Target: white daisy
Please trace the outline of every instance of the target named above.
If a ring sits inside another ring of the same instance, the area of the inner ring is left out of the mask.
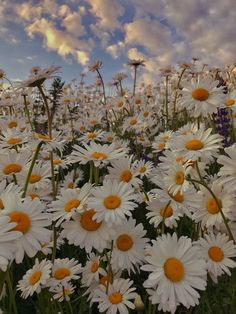
[[[115,279],[112,284],[109,284],[107,293],[105,286],[101,285],[95,290],[93,299],[91,300],[94,302],[98,302],[98,308],[100,313],[115,314],[117,313],[128,314],[129,312],[128,308],[133,309],[135,308],[134,303],[130,301],[135,299],[136,295],[134,286],[132,287],[133,282],[128,279],[124,279],[120,278],[121,279]]]
[[[132,201],[134,198],[133,190],[129,184],[122,182],[118,183],[117,181],[108,180],[104,180],[103,186],[94,188],[92,197],[89,199],[88,204],[90,208],[94,208],[95,212],[93,219],[99,222],[104,220],[110,225],[114,224],[118,225],[123,223],[125,216],[131,216],[131,212],[137,205]]]
[[[115,229],[114,243],[111,262],[113,270],[126,269],[130,273],[131,269],[134,273],[136,268],[137,270],[139,266],[143,263],[145,255],[145,247],[148,240],[147,238],[144,238],[146,232],[143,228],[143,226],[141,223],[137,225],[134,219],[130,218],[129,220],[125,221],[120,225],[116,226]]]
[[[96,213],[93,209],[88,209],[81,214],[78,214],[73,217],[71,221],[65,222],[62,225],[62,229],[61,237],[68,239],[69,243],[79,247],[83,249],[84,248],[87,253],[91,252],[93,248],[101,252],[108,246],[108,242],[111,238],[113,231],[112,229],[108,228],[107,223],[104,221],[97,222],[97,221],[93,219]]]
[[[101,258],[93,253],[91,253],[88,257],[88,258],[84,267],[83,266],[82,280],[81,280],[84,285],[88,287],[89,286],[95,281],[95,282],[99,283],[100,276],[106,276],[107,273],[106,272],[101,266]]]
[[[231,239],[230,242],[227,235],[219,233],[215,235],[211,233],[205,235],[204,238],[200,238],[198,241],[202,254],[205,259],[207,263],[207,269],[213,281],[217,283],[217,277],[222,275],[225,273],[230,276],[231,274],[229,268],[236,268],[236,262],[232,258],[236,258],[236,246]]]
[[[79,212],[83,212],[88,198],[90,194],[92,186],[90,183],[86,183],[81,189],[61,189],[60,193],[61,194],[57,196],[57,200],[54,201],[49,205],[48,212],[52,212],[52,220],[56,221],[57,220],[56,226],[60,225],[62,221],[66,220],[70,220],[70,219],[74,214],[75,213]]]
[[[36,258],[34,266],[26,272],[26,273],[23,277],[19,282],[16,289],[21,291],[21,297],[26,299],[27,297],[31,296],[35,293],[33,292],[40,293],[41,289],[45,286],[47,282],[50,277],[51,269],[52,265],[51,262],[45,259],[40,262],[39,262],[38,258]]]
[[[148,264],[141,267],[142,270],[150,272],[148,279],[144,283],[144,287],[155,289],[157,298],[153,296],[152,301],[154,303],[168,304],[171,314],[175,312],[178,305],[182,304],[187,307],[196,305],[200,296],[196,289],[201,290],[205,290],[206,286],[206,265],[205,261],[201,256],[198,248],[192,245],[191,239],[183,236],[178,239],[175,233],[171,236],[170,234],[164,235],[152,241],[152,247],[149,249],[150,255],[146,256]]]
[[[53,293],[53,299],[58,300],[56,301],[61,302],[65,300],[68,301],[70,301],[70,297],[74,292],[76,287],[74,286],[70,283],[66,283],[62,285],[60,283],[59,285],[54,287],[54,286],[49,289],[49,291]]]

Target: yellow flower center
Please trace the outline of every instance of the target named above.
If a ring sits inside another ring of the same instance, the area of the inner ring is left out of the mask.
[[[39,139],[42,140],[49,141],[52,139],[47,135],[46,135],[38,133],[34,133],[34,136]]]
[[[142,102],[140,98],[136,98],[138,99],[135,99],[135,104],[141,104]]]
[[[8,124],[8,128],[13,128],[17,127],[17,122],[13,120],[12,122],[11,120]]]
[[[215,262],[221,262],[224,258],[224,253],[221,248],[216,246],[213,246],[209,248],[208,253],[209,256],[211,260],[213,260]]]
[[[165,148],[165,145],[167,144],[164,143],[160,143],[159,145],[159,149],[162,150],[166,149]]]
[[[203,88],[199,87],[201,88],[197,88],[192,91],[192,97],[196,100],[200,101],[204,101],[208,99],[210,94],[209,93],[207,89]]]
[[[4,209],[4,205],[2,199],[0,197],[0,209]]]
[[[105,198],[103,204],[104,202],[104,206],[108,209],[113,209],[111,210],[118,208],[120,206],[121,202],[121,201],[120,197],[119,197],[115,195],[109,195],[109,196]]]
[[[58,165],[61,164],[62,161],[58,159],[54,159],[53,162],[54,165]]]
[[[94,264],[91,265],[91,272],[93,273],[97,272],[97,271],[99,267],[99,263],[96,261],[92,263]]]
[[[19,138],[9,138],[7,141],[8,144],[11,145],[16,145],[21,143],[23,141]]]
[[[132,178],[132,174],[130,170],[125,170],[121,173],[120,177],[120,181],[125,182],[129,182]]]
[[[170,197],[176,201],[176,202],[181,203],[184,201],[184,198],[183,193],[182,195],[179,191],[174,195],[170,193],[168,193]]]
[[[144,117],[148,117],[149,113],[148,111],[145,111],[143,114]]]
[[[121,101],[117,103],[117,107],[120,108],[125,104]]]
[[[9,164],[5,166],[3,170],[4,174],[9,175],[7,174],[17,173],[21,171],[22,170],[22,166],[20,164],[12,163],[13,164]]]
[[[222,207],[222,203],[221,199],[217,199],[220,206],[220,208],[219,208],[215,199],[213,198],[209,198],[211,199],[208,199],[206,206],[207,207],[207,211],[211,214],[217,214],[220,210]]]
[[[116,240],[116,244],[118,249],[121,251],[122,251],[126,252],[127,251],[133,247],[133,239],[127,234],[121,234]]]
[[[230,107],[231,106],[235,104],[235,100],[233,99],[228,99],[226,102],[226,106]]]
[[[129,122],[130,125],[135,125],[137,123],[137,119],[133,118],[135,119],[131,119]]]
[[[74,188],[74,183],[73,182],[69,182],[67,185],[67,188],[72,189]]]
[[[28,194],[31,198],[32,200],[36,198],[39,198],[39,195],[37,193],[33,192],[29,192]]]
[[[179,156],[177,157],[176,158],[176,162],[181,162],[185,159],[184,158],[183,156]]]
[[[171,281],[175,283],[176,282],[180,282],[184,275],[184,267],[182,263],[179,259],[175,258],[168,258],[164,264],[164,272],[166,277]]]
[[[203,148],[204,147],[204,143],[200,140],[196,139],[194,139],[187,141],[185,144],[185,148],[189,150],[199,150]]]
[[[111,278],[108,276],[102,276],[99,280],[100,284],[101,284],[105,286],[106,286],[108,282],[110,283],[111,282]]]
[[[85,229],[87,231],[96,231],[101,226],[102,222],[98,222],[95,220],[93,220],[93,216],[95,215],[95,211],[92,209],[85,211],[82,215],[80,221],[80,223],[83,229]]]
[[[24,235],[30,229],[31,223],[29,216],[25,213],[21,211],[14,211],[9,214],[10,220],[11,222],[15,222],[17,225],[12,229],[11,230],[15,231],[19,231],[23,233]]]
[[[67,268],[58,268],[54,273],[54,275],[53,275],[55,279],[60,280],[61,280],[70,275],[71,273],[69,269]]]
[[[91,154],[91,157],[97,159],[103,159],[101,160],[106,159],[107,159],[108,156],[104,153],[100,152],[95,152]]]
[[[181,185],[183,184],[185,179],[184,172],[182,171],[178,171],[175,176],[175,182],[177,185]]]
[[[79,199],[72,199],[67,202],[66,203],[64,206],[65,211],[68,212],[72,212],[70,211],[74,208],[77,208],[80,204],[81,203]]]
[[[171,206],[166,207],[168,208],[164,207],[163,206],[160,210],[160,215],[165,218],[168,218],[172,216],[173,214],[173,210]]]
[[[145,166],[141,166],[143,167],[140,167],[139,172],[141,173],[145,173],[147,169]]]
[[[37,271],[35,272],[29,277],[28,281],[30,285],[33,285],[37,283],[40,279],[42,274],[41,271]]]
[[[110,302],[113,304],[117,304],[121,303],[122,299],[122,296],[120,292],[115,292],[108,296]]]
[[[89,122],[93,125],[96,125],[98,123],[96,119],[94,119]]]
[[[113,136],[108,136],[107,139],[108,142],[112,142],[113,140]]]
[[[96,138],[97,134],[93,132],[91,132],[87,134],[87,138],[90,139]]]
[[[80,126],[79,130],[82,131],[84,131],[86,129],[85,126]]]
[[[31,176],[30,174],[29,183],[31,183],[31,184],[39,182],[41,179],[41,175],[37,174],[32,174]]]

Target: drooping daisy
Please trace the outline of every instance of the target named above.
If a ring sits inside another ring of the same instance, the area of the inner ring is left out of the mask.
[[[114,245],[113,247],[111,265],[112,263],[112,269],[117,270],[122,269],[126,269],[129,273],[131,269],[134,273],[136,266],[137,268],[144,262],[145,252],[145,247],[148,239],[144,238],[146,232],[143,228],[143,226],[141,223],[137,225],[134,219],[130,218],[129,220],[123,222],[122,224],[115,227]]]
[[[78,246],[83,249],[84,248],[87,253],[91,252],[93,248],[101,252],[108,246],[108,242],[111,238],[113,231],[111,228],[108,228],[107,223],[104,221],[97,222],[97,221],[93,219],[96,213],[94,209],[88,209],[80,214],[74,216],[71,221],[64,222],[62,225],[62,230],[61,237],[68,239],[69,243]]]
[[[101,285],[95,290],[93,299],[91,300],[94,302],[98,302],[98,308],[100,313],[104,313],[106,311],[107,314],[115,314],[117,313],[128,314],[129,312],[128,308],[133,309],[135,308],[134,303],[130,300],[134,300],[137,294],[134,292],[136,288],[132,287],[133,282],[128,279],[124,279],[120,278],[121,279],[115,279],[112,284],[109,284],[108,290],[106,293],[106,286]]]
[[[83,212],[86,204],[86,202],[90,194],[92,186],[90,183],[86,183],[81,189],[61,189],[60,193],[61,194],[57,196],[57,200],[53,201],[49,206],[48,211],[53,213],[52,214],[52,220],[56,221],[57,220],[56,226],[60,225],[62,221],[67,220],[68,220],[72,217],[74,213],[79,212]]]
[[[219,180],[222,185],[224,185],[224,189],[229,192],[236,192],[236,167],[235,163],[236,157],[236,144],[235,144],[230,147],[225,148],[225,153],[228,155],[220,155],[217,161],[219,164],[223,165],[220,169],[218,173],[219,177],[220,176]]]
[[[216,87],[219,83],[218,81],[214,81],[210,76],[206,78],[202,78],[201,79],[199,75],[197,79],[192,79],[190,83],[186,81],[182,83],[183,87],[181,91],[182,97],[178,100],[181,107],[185,108],[191,112],[194,117],[198,117],[201,115],[206,116],[216,111],[217,111],[217,107],[224,103],[225,96],[223,92],[223,87]]]
[[[117,149],[114,144],[109,145],[105,144],[103,145],[92,142],[88,146],[85,142],[84,145],[85,149],[78,145],[74,145],[74,151],[71,153],[70,158],[71,162],[75,163],[76,162],[80,162],[81,164],[85,164],[90,161],[93,161],[96,167],[107,164],[112,160],[115,159],[122,157],[125,154],[122,149]]]
[[[109,180],[104,180],[103,186],[94,188],[92,196],[88,203],[89,207],[94,209],[96,213],[93,218],[95,220],[98,222],[105,220],[109,225],[116,224],[122,224],[126,216],[131,216],[131,212],[137,205],[132,201],[134,198],[133,190],[130,185],[124,182],[120,182]]]
[[[231,239],[230,242],[227,235],[219,233],[215,234],[211,233],[205,235],[204,238],[200,238],[198,241],[202,254],[205,259],[207,263],[207,270],[213,281],[217,283],[217,278],[225,273],[230,276],[231,274],[229,268],[236,268],[236,262],[231,259],[236,257],[236,246]]]
[[[137,161],[133,162],[132,160],[133,158],[132,156],[130,157],[126,156],[124,157],[114,161],[111,163],[111,167],[108,167],[109,174],[105,177],[108,179],[114,179],[118,181],[119,182],[125,182],[131,185],[136,187],[142,184],[142,181],[138,178],[139,174],[139,173],[136,166]]]
[[[215,226],[218,230],[223,222],[223,219],[220,211],[222,211],[225,217],[229,219],[233,219],[233,212],[235,209],[235,200],[232,195],[225,192],[222,185],[221,186],[218,182],[214,182],[210,187],[216,197],[217,201],[213,197],[211,193],[203,186],[200,186],[200,190],[198,193],[201,198],[198,204],[198,208],[193,215],[193,219],[197,222],[201,222],[202,228],[206,227]]]
[[[15,240],[21,237],[21,232],[13,229],[16,227],[16,223],[11,221],[9,217],[1,214],[0,217],[0,268],[4,273],[7,269],[8,263],[13,259],[14,255],[15,254],[13,254],[16,249],[15,244]]]
[[[48,242],[50,237],[50,231],[46,227],[51,224],[50,215],[44,212],[46,207],[36,198],[32,200],[29,196],[23,200],[22,200],[17,193],[10,192],[2,197],[4,205],[4,209],[2,210],[2,214],[9,216],[11,222],[15,222],[16,226],[12,230],[21,232],[21,237],[15,240],[16,248],[15,252],[15,257],[16,263],[21,263],[24,257],[24,252],[30,257],[32,257],[40,250],[41,246],[40,242]]]
[[[217,134],[211,134],[212,129],[210,128],[206,130],[200,129],[194,134],[183,135],[173,139],[170,144],[170,148],[179,152],[184,158],[184,160],[192,160],[194,161],[199,159],[200,157],[202,161],[209,162],[214,157],[218,157],[218,151],[221,146],[222,137]]]
[[[90,286],[92,282],[99,282],[100,276],[106,276],[107,273],[106,272],[101,266],[101,264],[100,257],[95,255],[94,253],[91,253],[88,257],[87,261],[84,267],[83,268],[82,279],[82,283],[86,285],[86,286]]]
[[[170,228],[177,227],[177,222],[183,214],[177,209],[173,210],[171,202],[166,203],[160,202],[159,199],[155,199],[148,203],[147,209],[150,211],[146,214],[146,216],[151,224],[154,224],[155,229],[156,228],[162,223],[163,223],[168,227]]]
[[[178,239],[175,232],[172,236],[169,234],[163,235],[152,241],[152,247],[149,248],[150,254],[146,256],[147,264],[141,267],[142,270],[150,272],[148,278],[144,283],[145,288],[151,288],[156,290],[156,295],[152,297],[152,303],[168,304],[171,314],[175,312],[178,305],[182,304],[187,307],[196,305],[200,296],[197,290],[205,290],[206,286],[206,265],[205,261],[201,256],[198,248],[192,245],[191,239],[183,236]]]
[[[60,284],[54,287],[54,286],[49,289],[49,291],[53,293],[53,299],[58,300],[56,301],[61,302],[65,300],[68,301],[70,301],[70,297],[74,292],[76,287],[74,286],[70,283],[66,283],[62,285]]]
[[[56,258],[52,266],[52,276],[49,280],[47,285],[51,287],[54,287],[58,285],[63,285],[67,284],[70,280],[75,280],[79,279],[79,275],[82,271],[82,269],[81,264],[77,264],[79,263],[73,258],[74,259],[64,258],[65,259]]]
[[[34,266],[26,272],[26,273],[23,277],[19,282],[16,289],[21,291],[21,297],[25,299],[34,294],[34,292],[39,293],[40,293],[41,289],[45,286],[47,282],[50,277],[51,269],[52,266],[51,261],[49,261],[45,259],[40,262],[39,262],[38,258],[36,258]]]

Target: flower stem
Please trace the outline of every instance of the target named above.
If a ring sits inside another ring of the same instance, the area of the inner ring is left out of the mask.
[[[17,308],[15,298],[14,292],[12,286],[10,275],[10,271],[8,268],[7,272],[6,279],[8,287],[9,293],[9,295],[13,309],[13,313],[15,314],[19,313],[17,311]]]

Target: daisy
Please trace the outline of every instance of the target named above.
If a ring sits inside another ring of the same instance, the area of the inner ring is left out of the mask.
[[[100,257],[95,255],[94,253],[91,253],[88,257],[87,261],[84,267],[83,268],[82,279],[82,283],[86,285],[87,287],[91,285],[91,283],[95,281],[96,282],[98,283],[99,281],[100,276],[106,276],[106,271],[102,268],[100,264],[101,264]]]
[[[50,137],[49,135],[45,134],[37,133],[33,133],[31,138],[29,140],[29,144],[30,146],[35,148],[40,142],[43,142],[45,148],[49,151],[54,151],[52,150],[57,149],[61,152],[63,149],[66,143],[66,139],[63,139],[62,137],[62,133],[61,131],[57,131],[53,129],[52,132],[52,136]]]
[[[129,220],[123,222],[122,224],[115,227],[114,245],[113,247],[111,263],[114,270],[125,269],[130,273],[131,269],[134,273],[136,267],[137,269],[139,265],[143,263],[145,255],[145,247],[148,239],[144,237],[146,233],[141,223],[137,225],[134,219],[130,218]]]
[[[149,161],[141,160],[139,160],[135,165],[136,170],[138,171],[141,178],[145,177],[144,176],[148,177],[149,175],[152,171],[154,166],[153,162]]]
[[[186,167],[180,164],[176,164],[176,165],[171,166],[167,172],[164,176],[163,180],[164,182],[168,188],[169,193],[175,195],[179,192],[181,194],[187,190],[188,190],[190,182],[186,179],[192,168]]]
[[[144,287],[156,290],[156,294],[151,299],[153,304],[159,303],[164,304],[168,304],[171,313],[175,312],[178,305],[182,304],[187,307],[196,305],[200,296],[197,290],[205,290],[206,286],[206,265],[205,261],[201,256],[198,248],[192,245],[191,239],[183,236],[178,239],[175,232],[171,237],[171,234],[163,235],[152,241],[152,246],[149,250],[151,255],[146,256],[147,264],[141,267],[142,270],[150,272],[148,278],[144,283]]]
[[[67,284],[70,280],[75,280],[79,279],[79,278],[78,274],[82,272],[82,268],[80,263],[79,265],[78,263],[74,258],[72,259],[66,258],[62,259],[58,258],[57,260],[56,258],[52,266],[52,276],[49,280],[47,285],[51,287],[54,287],[58,285],[63,285]]]
[[[194,213],[192,218],[197,222],[201,222],[201,228],[215,226],[218,230],[223,222],[224,222],[220,211],[222,211],[225,217],[229,219],[233,219],[233,213],[235,209],[235,199],[231,194],[227,194],[224,190],[222,185],[217,182],[213,182],[212,186],[209,186],[216,197],[217,201],[214,199],[212,195],[204,186],[200,186],[200,190],[198,193],[201,198],[198,204],[198,209]]]
[[[50,216],[48,214],[44,213],[45,207],[37,198],[32,199],[28,197],[22,200],[17,193],[10,192],[2,197],[4,205],[4,209],[0,212],[4,215],[7,215],[10,219],[11,222],[15,222],[16,226],[12,230],[21,232],[21,236],[13,242],[16,244],[15,257],[16,263],[21,263],[24,257],[25,252],[29,257],[33,257],[39,251],[41,247],[40,242],[49,242],[50,232],[46,227],[51,224]]]
[[[13,229],[16,227],[16,223],[11,221],[9,217],[1,214],[0,217],[0,268],[4,273],[7,269],[8,263],[12,260],[14,256],[14,252],[16,249],[14,242],[17,239],[21,237],[21,232]]]
[[[7,116],[0,120],[0,128],[5,131],[8,129],[6,128],[12,129],[17,128],[21,130],[24,130],[26,128],[26,124],[24,119],[16,116]]]
[[[183,82],[183,88],[181,91],[182,96],[179,101],[181,107],[185,108],[191,112],[194,117],[198,117],[201,115],[206,116],[216,111],[217,111],[217,107],[224,103],[225,96],[223,92],[223,87],[216,87],[219,83],[218,81],[214,81],[210,76],[206,78],[200,78],[199,75],[197,79],[192,79],[191,82],[186,82],[188,81]]]
[[[15,150],[9,150],[5,153],[1,153],[0,156],[0,174],[1,174],[8,177],[13,174],[16,175],[23,171],[27,168],[30,161],[31,154],[29,150],[23,149],[25,150],[19,150],[18,152]]]
[[[95,220],[98,222],[105,220],[109,225],[116,224],[116,225],[124,223],[125,216],[131,216],[131,212],[137,205],[131,200],[135,198],[134,197],[133,190],[128,183],[121,182],[119,183],[115,181],[109,180],[104,180],[103,186],[94,188],[91,199],[89,200],[88,204],[90,208],[94,208],[95,212],[96,212],[93,218]]]
[[[154,138],[154,141],[152,145],[153,151],[154,152],[158,153],[159,152],[169,148],[169,142],[171,139],[172,133],[174,132],[170,131],[164,131],[166,132],[161,132],[159,135]]]
[[[107,223],[104,221],[97,222],[97,221],[93,219],[96,213],[93,209],[88,209],[80,214],[74,216],[71,221],[67,221],[62,224],[62,230],[61,237],[66,238],[69,243],[79,247],[83,249],[84,248],[87,253],[90,253],[93,249],[97,250],[101,252],[108,247],[108,243],[114,231],[110,228],[108,228]]]
[[[155,229],[156,228],[162,223],[166,224],[164,225],[170,228],[177,227],[177,222],[183,214],[177,210],[173,210],[172,205],[171,207],[171,202],[165,203],[162,202],[157,199],[156,199],[149,202],[148,203],[147,209],[150,211],[146,214],[147,219],[149,219],[150,224],[154,224]]]
[[[78,142],[87,143],[95,141],[99,141],[104,137],[104,133],[106,132],[99,130],[93,130],[95,131],[84,133],[78,140],[80,141]]]
[[[19,129],[8,129],[5,131],[1,131],[2,135],[0,135],[0,148],[3,149],[7,149],[12,147],[16,147],[23,144],[24,143],[26,143],[28,139],[28,135],[26,131],[21,132]]]
[[[199,157],[203,161],[208,162],[214,158],[212,157],[217,157],[219,149],[222,145],[221,146],[222,137],[217,134],[211,134],[212,129],[210,128],[206,130],[200,129],[194,134],[183,135],[178,137],[179,138],[174,137],[170,144],[171,150],[175,150],[179,152],[183,156],[185,160],[194,160],[192,161],[198,160]]]
[[[57,302],[61,302],[65,300],[68,301],[70,301],[70,297],[74,292],[76,287],[74,286],[70,283],[64,283],[66,284],[56,286],[49,289],[49,291],[53,293],[53,299],[59,301]]]
[[[229,192],[236,192],[236,167],[235,163],[236,157],[236,144],[234,144],[230,147],[225,148],[225,153],[228,155],[220,155],[217,161],[220,165],[223,165],[220,169],[218,173],[219,178],[219,182],[223,185],[224,185],[224,189]]]
[[[45,162],[41,161],[34,165],[33,169],[29,178],[28,188],[31,189],[35,188],[38,189],[43,189],[47,188],[50,184],[50,180],[49,178],[51,175],[51,169],[49,164]],[[29,169],[29,164],[26,170],[25,168],[18,176],[19,180],[19,183],[23,186],[26,181],[28,175]]]
[[[108,179],[114,179],[118,181],[119,182],[125,182],[131,185],[136,187],[142,184],[142,181],[138,178],[139,174],[139,173],[136,166],[137,162],[138,161],[132,162],[133,157],[132,156],[130,157],[126,156],[124,157],[114,161],[111,163],[111,167],[108,167],[109,174],[105,177]]]
[[[139,127],[140,122],[141,122],[138,116],[138,115],[136,116],[132,116],[125,119],[123,125],[123,132],[127,131],[125,130],[130,131],[137,130]]]
[[[234,112],[236,108],[236,90],[234,90],[228,94],[225,102],[225,107],[232,109]]]
[[[201,249],[202,255],[205,259],[207,263],[207,270],[213,281],[217,283],[217,277],[222,275],[225,273],[230,276],[231,274],[229,268],[236,268],[236,262],[231,259],[236,257],[236,246],[231,239],[230,242],[227,235],[219,233],[215,235],[211,233],[203,237],[205,238],[200,238],[198,242],[197,242]]]
[[[51,268],[52,267],[51,262],[45,259],[40,262],[39,262],[38,258],[36,258],[34,266],[26,272],[26,273],[23,277],[19,282],[16,289],[21,291],[21,297],[25,299],[34,294],[34,292],[39,293],[40,293],[41,289],[45,286],[49,278],[50,278]]]
[[[52,212],[52,220],[55,221],[57,220],[56,226],[60,225],[62,221],[66,220],[70,220],[71,217],[77,212],[83,212],[89,196],[91,191],[92,186],[90,183],[86,183],[81,189],[61,189],[60,194],[61,195],[57,196],[57,200],[54,201],[49,205],[48,212]]]
[[[92,142],[88,146],[85,142],[84,145],[85,149],[78,145],[75,145],[73,151],[70,156],[70,161],[73,163],[80,162],[81,164],[85,164],[90,161],[93,161],[96,167],[102,166],[108,164],[111,160],[116,159],[122,157],[125,153],[119,148],[120,149],[115,148],[114,144],[109,145],[105,144],[103,145]]]
[[[128,314],[129,312],[128,308],[133,309],[135,308],[134,303],[130,301],[135,299],[136,295],[134,286],[132,287],[133,282],[128,279],[124,279],[120,278],[121,279],[115,279],[112,284],[109,284],[108,290],[106,293],[106,287],[102,285],[99,286],[94,293],[93,302],[98,302],[98,308],[100,313],[115,314],[117,313]]]

